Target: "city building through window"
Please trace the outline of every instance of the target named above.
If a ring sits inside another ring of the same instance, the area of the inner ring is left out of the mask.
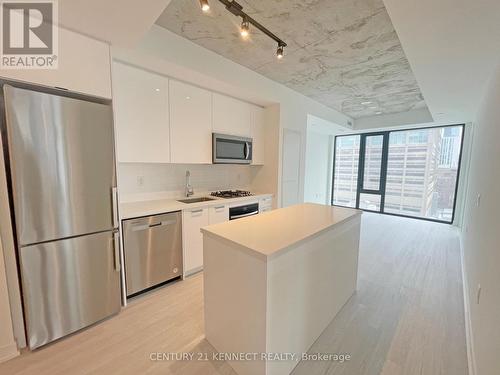
[[[337,136],[335,140],[335,148],[332,199],[332,204],[383,213],[420,218],[449,223],[453,222],[461,156],[464,125],[454,125],[450,126]]]

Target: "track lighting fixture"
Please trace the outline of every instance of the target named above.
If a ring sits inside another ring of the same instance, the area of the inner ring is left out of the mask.
[[[282,59],[284,56],[284,46],[280,44],[278,44],[277,51],[277,53],[276,54],[278,59]]]
[[[249,30],[250,28],[248,20],[245,18],[244,18],[241,25],[240,32],[241,36],[245,39],[249,36]]]
[[[243,11],[243,7],[238,3],[234,0],[217,0],[224,5],[226,9],[234,15],[242,18],[242,23],[240,28],[240,32],[241,36],[245,39],[249,36],[250,25],[254,25],[253,26],[278,43],[277,54],[277,59],[282,59],[284,56],[284,49],[287,45],[285,42]],[[204,12],[208,12],[210,8],[209,1],[207,0],[199,0],[201,8]]]
[[[202,11],[206,13],[207,12],[210,10],[210,4],[209,6],[208,0],[199,0]]]

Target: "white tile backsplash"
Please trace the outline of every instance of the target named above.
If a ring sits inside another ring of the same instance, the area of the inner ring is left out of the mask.
[[[119,163],[118,179],[118,185],[120,193],[120,200],[123,202],[153,199],[167,199],[180,197],[184,194],[185,182],[185,174],[188,169],[191,173],[191,183],[196,195],[216,190],[229,189],[242,189],[251,190],[252,180],[252,168],[259,168],[258,166],[238,165],[226,165],[222,164],[214,165],[179,164],[123,163]]]

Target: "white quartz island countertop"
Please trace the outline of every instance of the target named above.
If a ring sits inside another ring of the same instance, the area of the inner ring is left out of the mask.
[[[290,247],[308,239],[332,227],[361,215],[362,211],[358,210],[310,203],[306,203],[272,211],[259,215],[229,222],[209,226],[201,229],[203,233],[226,240],[261,257],[271,257],[276,255]]]
[[[362,212],[358,210],[314,204],[300,204],[233,221],[202,227],[203,236],[205,337],[219,353],[257,353],[257,357],[251,360],[227,360],[238,375],[289,375],[298,362],[334,318],[356,289],[361,217]],[[274,353],[286,353],[294,355],[277,361],[267,356]]]

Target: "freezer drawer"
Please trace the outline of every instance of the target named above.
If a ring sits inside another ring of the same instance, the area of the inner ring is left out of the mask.
[[[23,296],[29,345],[31,349],[41,346],[94,323],[120,311],[121,301],[119,270],[118,236],[113,231],[24,247],[20,249]]]
[[[182,221],[180,212],[166,214],[124,221],[124,245],[127,294],[128,296],[176,277],[182,275]]]

